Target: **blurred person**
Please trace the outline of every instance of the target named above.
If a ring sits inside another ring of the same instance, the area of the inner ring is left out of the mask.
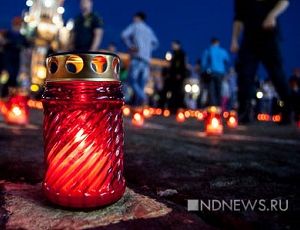
[[[272,109],[272,105],[273,99],[276,95],[276,93],[271,81],[269,79],[265,81],[264,81],[262,85],[263,96],[262,101],[262,110],[261,112],[265,113],[270,115],[273,114]]]
[[[290,77],[289,82],[291,90],[291,93],[292,103],[295,115],[295,121],[298,122],[300,121],[300,68],[295,68],[293,71],[293,75]]]
[[[0,75],[3,70],[4,68],[4,46],[5,42],[4,35],[3,31],[0,31]]]
[[[196,100],[196,108],[200,108],[202,107],[201,104],[201,98],[203,90],[203,85],[201,79],[202,66],[201,65],[201,59],[197,59],[194,66],[193,71],[194,78],[197,78],[199,82],[199,94]]]
[[[296,68],[293,70],[293,74],[290,76],[289,81],[291,83],[293,83],[297,85],[298,90],[300,90],[300,68]]]
[[[235,70],[234,67],[231,67],[229,70],[228,75],[228,79],[230,91],[229,108],[230,110],[238,108],[237,107],[237,93],[238,89],[237,84],[237,75]]]
[[[199,59],[197,59],[195,63],[194,70],[195,76],[199,79],[200,79],[201,73],[201,67],[202,69],[201,64],[201,60]]]
[[[170,92],[170,84],[171,86],[169,71],[169,67],[163,67],[161,70],[161,76],[163,84],[161,91],[159,92],[159,96],[158,107],[163,108],[168,107],[168,99]]]
[[[128,48],[131,56],[131,61],[129,69],[128,80],[129,83],[134,92],[134,96],[132,104],[135,106],[140,106],[146,103],[147,98],[144,90],[147,82],[149,78],[150,70],[150,60],[152,56],[152,51],[158,47],[159,43],[157,38],[150,26],[145,23],[146,15],[142,12],[137,12],[133,17],[133,22],[123,31],[121,35],[122,39]]]
[[[231,49],[232,52],[238,52],[238,57],[236,65],[236,69],[238,74],[238,96],[239,106],[238,110],[240,122],[247,123],[253,119],[250,117],[251,111],[251,101],[255,75],[258,67],[259,62],[262,62],[268,73],[280,97],[284,104],[282,123],[290,123],[290,107],[288,83],[283,70],[282,58],[279,45],[280,36],[278,23],[277,22],[278,17],[286,10],[289,4],[289,0],[235,0],[235,16],[233,26]],[[239,37],[243,31],[243,35],[240,47],[239,45]]]
[[[93,10],[93,0],[81,0],[80,3],[81,14],[75,18],[74,23],[74,27],[71,33],[72,49],[76,51],[97,51],[102,41],[103,33],[103,21],[101,17],[96,14]]]
[[[2,89],[1,96],[4,97],[8,96],[10,86],[11,87],[16,87],[17,85],[17,78],[19,73],[21,61],[21,57],[20,56],[21,52],[24,48],[28,46],[28,44],[25,38],[20,32],[21,27],[22,23],[22,19],[19,17],[15,17],[12,21],[12,29],[8,31],[5,35],[3,43],[4,61],[4,69],[8,72],[9,76],[8,81],[4,84]]]
[[[226,50],[220,46],[220,41],[216,38],[211,38],[211,46],[204,51],[202,59],[202,66],[203,70],[209,75],[208,84],[208,105],[221,106],[221,89],[222,81],[227,71],[229,65],[230,59],[228,54]]]
[[[184,90],[183,83],[187,76],[186,60],[186,56],[184,51],[182,48],[180,41],[176,40],[175,40],[171,43],[172,53],[172,58],[170,62],[169,72],[170,78],[169,80],[171,97],[170,96],[168,104],[172,113],[176,113],[176,111],[180,108],[185,108],[184,97]]]
[[[226,76],[222,79],[221,88],[221,106],[222,112],[230,110],[229,109],[229,102],[231,94],[230,89],[229,81],[227,76]]]

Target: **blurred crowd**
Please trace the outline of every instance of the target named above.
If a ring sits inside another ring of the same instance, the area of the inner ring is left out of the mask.
[[[123,83],[123,87],[126,103],[136,106],[149,105],[164,108],[168,108],[174,113],[181,108],[201,108],[213,105],[221,107],[222,111],[226,111],[234,109],[238,110],[241,122],[250,122],[255,113],[283,114],[287,124],[292,113],[299,121],[300,91],[300,69],[296,68],[290,78],[285,77],[282,66],[281,56],[279,50],[277,26],[277,17],[284,12],[288,5],[288,0],[275,0],[268,4],[264,4],[259,1],[251,0],[245,1],[235,0],[235,17],[233,25],[231,52],[238,52],[238,60],[232,60],[230,53],[221,46],[221,42],[217,37],[213,37],[205,50],[199,50],[200,57],[193,65],[189,63],[182,43],[177,40],[172,41],[170,45],[171,51],[166,54],[166,60],[158,67],[151,64],[152,53],[159,45],[159,39],[152,28],[147,23],[147,15],[143,12],[138,12],[132,16],[132,23],[120,32],[120,37],[126,46],[130,58],[130,62],[122,62],[120,73],[120,79]],[[70,35],[68,45],[63,51],[99,51],[103,36],[103,21],[99,14],[93,11],[93,0],[80,0],[81,14],[74,18],[74,27]],[[1,82],[1,96],[5,98],[8,94],[8,88],[17,86],[21,52],[32,44],[20,32],[22,18],[14,18],[11,30],[4,32],[0,32],[0,72],[5,71],[9,76],[7,81]],[[267,70],[268,78],[262,82],[257,75],[257,66],[261,62]],[[119,51],[113,41],[105,50],[112,52]],[[62,51],[59,47],[54,48],[50,46],[48,53]],[[243,30],[244,32],[242,40],[239,39]]]

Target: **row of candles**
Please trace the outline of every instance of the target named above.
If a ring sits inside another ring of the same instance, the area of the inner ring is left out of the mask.
[[[175,118],[178,123],[182,123],[191,118],[195,118],[199,121],[204,121],[205,125],[205,132],[209,135],[221,135],[223,132],[223,116],[227,124],[226,125],[230,128],[236,128],[238,125],[237,113],[235,111],[225,112],[222,116],[219,108],[213,106],[203,110],[189,110],[191,109],[183,110],[178,110]],[[123,115],[128,117],[131,116],[132,118],[132,124],[139,127],[143,126],[144,120],[153,116],[157,116],[170,117],[171,113],[169,109],[151,108],[147,108],[149,107],[137,109],[133,109],[128,106],[123,106]]]
[[[238,127],[238,120],[236,111],[233,110],[231,111],[220,112],[220,108],[213,106],[206,109],[200,110],[192,110],[188,109],[184,110],[182,109],[178,111],[175,118],[178,123],[182,123],[191,118],[195,118],[199,121],[204,121],[206,133],[212,135],[219,135],[223,133],[223,119],[227,127],[233,129]],[[171,112],[167,109],[154,108],[148,107],[136,109],[137,108],[131,108],[128,106],[123,106],[123,115],[127,117],[132,116],[132,124],[139,127],[143,126],[145,119],[149,118],[152,116],[156,116],[171,117]],[[257,114],[257,120],[260,122],[272,122],[279,123],[282,119],[280,114],[272,115],[262,113]]]
[[[237,115],[235,111],[226,111],[221,114],[218,108],[214,106],[204,110],[178,110],[176,117],[176,121],[181,124],[190,118],[195,118],[200,121],[205,121],[206,126],[206,130],[217,130],[216,134],[223,132],[223,127],[222,116],[225,120],[226,125],[230,128],[235,128],[238,126],[238,122]],[[24,125],[28,124],[29,118],[29,107],[37,109],[43,109],[42,102],[35,100],[30,99],[25,95],[20,94],[20,95],[11,96],[7,102],[0,101],[0,111],[4,116],[4,120],[9,124]],[[123,108],[123,115],[127,117],[132,115],[132,121],[133,125],[138,126],[143,126],[144,120],[149,118],[152,116],[157,116],[170,117],[171,113],[169,109],[164,109],[148,107],[137,109],[132,108],[126,105]],[[264,122],[268,121],[279,122],[281,121],[281,115],[271,115],[261,113],[257,115],[257,120]]]

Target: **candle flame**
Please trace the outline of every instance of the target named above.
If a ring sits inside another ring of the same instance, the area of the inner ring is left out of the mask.
[[[229,120],[229,121],[231,124],[235,124],[236,120],[234,117],[230,117]]]
[[[163,116],[165,117],[169,117],[170,116],[170,112],[167,108],[165,111],[164,109]]]
[[[218,128],[219,124],[219,123],[218,119],[214,117],[215,118],[212,118],[211,122],[212,128]]]
[[[130,108],[126,107],[123,107],[123,112],[124,116],[129,116],[130,114]]]
[[[22,110],[17,106],[14,106],[12,109],[13,114],[16,116],[20,116],[22,114]]]
[[[143,113],[144,117],[149,118],[151,115],[150,110],[148,108],[144,108],[146,109],[143,109]]]
[[[177,122],[184,122],[185,120],[185,116],[183,112],[179,112],[176,117]]]

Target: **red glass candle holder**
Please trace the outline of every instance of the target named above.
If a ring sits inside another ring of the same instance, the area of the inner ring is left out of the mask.
[[[178,123],[182,123],[186,120],[185,115],[183,111],[178,111],[176,115],[176,120]]]
[[[150,118],[151,117],[151,113],[149,108],[144,108],[142,111],[143,117],[146,118]]]
[[[127,117],[130,115],[131,111],[129,107],[127,106],[123,106],[122,111],[123,109],[123,115]]]
[[[165,117],[169,117],[171,115],[170,110],[166,109],[163,111],[163,116]]]
[[[229,128],[237,128],[238,124],[238,117],[236,112],[235,111],[231,111],[228,116],[227,119],[226,123]]]
[[[2,109],[5,122],[8,124],[15,125],[27,125],[29,122],[29,109],[27,104],[28,98],[27,94],[20,89],[13,89],[11,90],[10,91],[10,95],[7,102],[3,104],[3,109]]]
[[[206,118],[205,119],[205,131],[207,135],[222,135],[223,133],[223,128],[222,119],[220,111],[220,109],[215,107],[212,107],[208,109]]]
[[[123,176],[123,125],[122,114],[123,98],[120,81],[118,81],[119,65],[119,58],[115,55],[104,53],[88,53],[74,54],[64,53],[48,57],[48,73],[45,90],[42,99],[44,110],[44,121],[45,159],[46,169],[43,184],[43,189],[46,196],[52,202],[66,207],[83,208],[91,208],[103,206],[110,204],[121,198],[125,190],[125,180]]]
[[[135,112],[133,115],[132,120],[132,124],[137,127],[142,127],[144,124],[144,119],[143,115],[139,112]]]

